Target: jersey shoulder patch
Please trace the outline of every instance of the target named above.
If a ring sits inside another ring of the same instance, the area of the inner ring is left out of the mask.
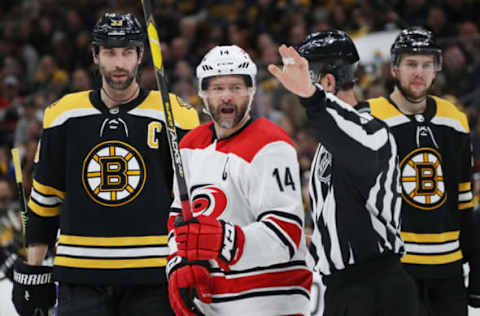
[[[274,142],[283,142],[295,147],[287,133],[277,125],[262,117],[253,122],[240,133],[234,137],[220,141],[217,146],[217,150],[226,153],[232,153],[240,157],[250,163],[261,149],[267,145]]]
[[[89,97],[91,90],[85,91],[67,94],[47,107],[44,114],[44,129],[45,129],[61,125],[70,118],[93,114],[99,112],[92,104]]]
[[[435,96],[429,96],[434,99],[437,106],[437,111],[434,118],[440,118],[445,125],[450,125],[460,131],[466,133],[470,133],[467,116],[462,112],[454,105],[446,100]],[[451,124],[447,123],[451,121]]]
[[[386,120],[403,114],[384,97],[377,97],[379,98],[375,98],[367,100],[370,106],[370,110],[371,114],[379,119],[384,120]]]
[[[193,129],[199,125],[199,120],[197,111],[193,108],[188,108],[182,105],[184,102],[181,98],[175,95],[176,94],[169,93],[170,102],[172,107],[173,116],[175,121],[176,126],[182,129],[189,130]],[[153,110],[161,112],[163,116],[163,103],[161,93],[158,91],[150,91],[150,92],[146,99],[137,108],[140,110]]]

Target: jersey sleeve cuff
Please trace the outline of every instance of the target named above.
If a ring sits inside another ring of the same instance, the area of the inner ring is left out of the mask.
[[[316,88],[315,92],[312,96],[307,98],[299,97],[300,99],[301,104],[307,109],[312,109],[317,108],[319,109],[324,106],[326,94],[321,85],[317,84],[315,84],[315,88]]]
[[[56,241],[58,226],[58,216],[50,217],[43,217],[39,216],[29,209],[28,209],[26,214],[25,233],[25,242],[27,246],[33,244],[46,244],[49,246],[53,246]]]

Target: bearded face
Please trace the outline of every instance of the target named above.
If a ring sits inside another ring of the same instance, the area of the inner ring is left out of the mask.
[[[401,60],[398,66],[394,67],[393,74],[397,83],[397,86],[406,99],[415,102],[424,100],[430,90],[433,80],[436,76],[435,65],[435,61],[433,55],[405,55]]]
[[[245,82],[241,76],[234,75],[232,76],[219,76],[210,79],[208,88],[206,92],[206,97],[209,111],[217,125],[225,129],[231,129],[237,126],[245,116],[247,111],[250,98],[249,92]]]
[[[99,66],[99,70],[106,83],[113,89],[118,90],[125,90],[131,85],[137,75],[139,63],[139,56],[135,47],[127,47],[123,48],[101,48],[96,61]]]

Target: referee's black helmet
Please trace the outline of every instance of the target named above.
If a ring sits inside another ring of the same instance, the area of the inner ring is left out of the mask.
[[[297,50],[301,56],[306,58],[309,62],[310,68],[310,74],[313,82],[318,82],[324,74],[331,73],[335,77],[337,86],[341,87],[355,83],[355,68],[356,64],[359,60],[359,56],[356,48],[352,40],[345,32],[338,30],[330,30],[310,34],[305,39],[298,47]]]

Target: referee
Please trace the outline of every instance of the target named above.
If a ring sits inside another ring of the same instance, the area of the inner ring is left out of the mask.
[[[314,230],[310,250],[314,263],[314,269],[319,271],[326,286],[324,316],[369,316],[374,315],[407,316],[416,315],[418,307],[415,284],[402,267],[400,261],[404,248],[400,235],[400,214],[401,200],[399,192],[399,179],[396,143],[387,126],[366,112],[352,108],[357,102],[353,93],[355,64],[359,59],[357,51],[351,39],[343,32],[335,30],[311,34],[299,47],[300,56],[292,47],[281,46],[279,51],[284,61],[284,69],[280,70],[274,65],[269,65],[269,70],[287,89],[301,97],[311,123],[320,142],[312,164],[310,184],[310,194],[313,208]],[[363,107],[361,102],[356,108]]]

